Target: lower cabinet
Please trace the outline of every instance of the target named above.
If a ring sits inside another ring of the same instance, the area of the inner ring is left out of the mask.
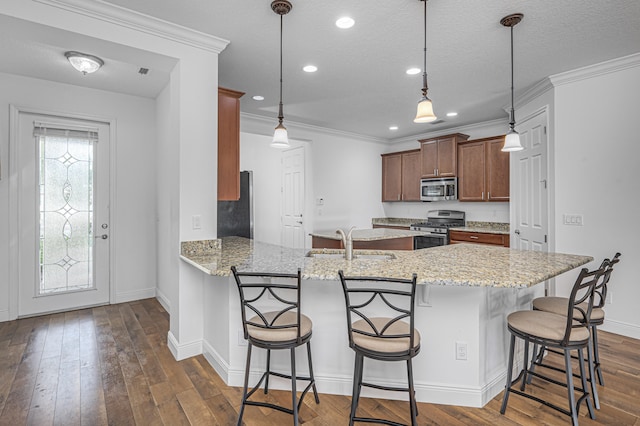
[[[399,238],[372,240],[353,241],[353,249],[370,250],[413,250],[414,244],[413,237],[403,237]],[[312,248],[344,249],[344,247],[341,240],[312,236]]]
[[[449,230],[449,234],[450,244],[463,243],[471,243],[501,246],[506,247],[510,247],[510,236],[507,234],[487,233],[481,232],[473,232],[463,231]]]

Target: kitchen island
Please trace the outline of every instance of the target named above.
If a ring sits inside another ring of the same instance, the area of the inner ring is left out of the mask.
[[[529,308],[532,299],[543,294],[543,287],[537,283],[592,261],[590,256],[520,251],[506,248],[462,244],[411,251],[393,251],[391,256],[356,257],[350,261],[335,257],[309,256],[307,250],[291,249],[236,237],[227,237],[219,241],[183,242],[181,259],[201,271],[203,278],[202,294],[196,306],[184,313],[195,324],[201,321],[202,333],[201,351],[228,385],[242,386],[245,354],[237,288],[229,276],[232,264],[245,271],[294,272],[300,267],[303,276],[302,309],[313,321],[312,349],[314,353],[314,370],[318,390],[323,393],[350,395],[354,355],[348,345],[344,299],[336,271],[343,269],[346,275],[389,276],[407,278],[416,272],[419,284],[415,322],[423,341],[421,353],[414,360],[414,375],[416,394],[418,401],[481,407],[503,389],[506,375],[508,335],[505,318],[512,311]],[[392,386],[401,384],[407,379],[402,363],[386,363],[367,366],[368,374],[378,382]],[[288,370],[288,355],[273,353],[272,360],[276,369]],[[466,346],[466,359],[456,359],[456,346]],[[254,366],[264,366],[265,355],[257,351]],[[395,396],[373,390],[363,395],[391,397]],[[274,382],[274,386],[287,389],[288,384]],[[299,365],[307,366],[301,351]],[[177,345],[170,332],[169,345]],[[180,347],[172,347],[172,353],[180,353]],[[256,380],[260,371],[253,371],[251,376]]]

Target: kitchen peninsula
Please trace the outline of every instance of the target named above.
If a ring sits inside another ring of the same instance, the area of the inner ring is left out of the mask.
[[[229,275],[232,264],[245,271],[291,272],[300,268],[303,276],[302,309],[314,322],[314,337],[311,344],[314,352],[314,369],[318,390],[323,393],[350,394],[354,353],[348,347],[344,298],[337,274],[340,268],[348,275],[409,277],[417,272],[419,285],[416,312],[416,327],[422,335],[423,346],[414,363],[414,375],[416,394],[418,401],[481,407],[504,388],[508,334],[504,320],[511,311],[529,308],[530,301],[544,292],[540,282],[594,260],[588,256],[521,251],[502,247],[460,244],[413,251],[392,251],[388,257],[356,257],[349,262],[342,258],[309,256],[306,250],[286,248],[236,237],[212,241],[182,243],[181,259],[203,272],[202,317],[202,352],[227,384],[234,386],[242,385],[245,350],[241,336],[241,323],[237,290]],[[393,385],[401,383],[406,374],[403,365],[373,365],[369,371],[382,383]],[[288,369],[288,356],[274,353],[271,358],[275,369]],[[456,343],[467,347],[466,359],[456,359]],[[254,365],[264,365],[264,354],[260,354]],[[197,315],[197,308],[184,314]],[[273,383],[286,389],[287,383]],[[367,395],[378,395],[374,389]]]
[[[376,228],[378,229],[354,229],[352,233],[353,249],[403,250],[413,250],[414,246],[414,237],[426,235],[426,232],[396,229]],[[312,248],[333,248],[344,249],[340,235],[334,230],[329,231],[320,231],[309,233],[312,237]],[[347,232],[348,228],[343,231]]]

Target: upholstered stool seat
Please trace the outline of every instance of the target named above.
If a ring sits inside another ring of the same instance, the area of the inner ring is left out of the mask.
[[[263,315],[267,322],[275,326],[282,327],[289,326],[285,328],[265,328],[252,325],[261,323],[262,319],[256,315],[247,321],[247,331],[250,337],[256,340],[267,342],[288,342],[297,340],[298,331],[296,322],[297,320],[295,312],[287,312],[275,318],[281,312],[266,312]],[[312,320],[304,314],[300,314],[300,336],[303,340],[310,335],[312,331]]]
[[[532,305],[533,309],[553,313],[564,316],[567,314],[568,309],[569,299],[565,297],[556,297],[548,296],[539,298],[533,300]],[[605,313],[603,308],[593,307],[591,314],[591,321],[599,321],[604,319]],[[579,318],[580,314],[577,309],[574,313],[574,318]],[[581,304],[578,308],[585,310],[586,308],[586,304]]]
[[[543,339],[560,343],[565,335],[567,321],[565,316],[547,312],[537,311],[519,311],[510,314],[507,318],[508,326],[515,331],[528,335],[532,338]],[[578,327],[580,322],[574,321],[569,338],[567,343],[572,344],[580,344],[586,342],[589,338],[589,330],[585,327]]]
[[[357,347],[373,351],[387,354],[405,352],[409,351],[410,347],[410,341],[409,337],[378,337],[371,335],[376,332],[366,320],[360,320],[353,323],[352,329],[368,333],[366,334],[354,333],[353,338],[354,343]],[[382,333],[383,336],[402,335],[408,335],[410,331],[410,325],[403,321],[396,321]],[[380,330],[393,319],[389,318],[374,318],[369,319],[377,330]],[[419,331],[414,329],[414,335],[413,350],[419,348],[421,339]]]

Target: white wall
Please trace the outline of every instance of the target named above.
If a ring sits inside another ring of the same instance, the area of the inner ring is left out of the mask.
[[[601,66],[609,71],[595,73],[589,78],[551,78],[555,85],[556,127],[555,137],[556,209],[556,251],[589,255],[597,259],[588,267],[595,267],[603,258],[613,256],[616,251],[622,252],[621,261],[611,277],[612,304],[606,305],[606,329],[640,339],[640,316],[637,308],[640,292],[635,268],[640,258],[640,246],[637,239],[640,234],[640,200],[636,174],[640,155],[640,146],[638,142],[640,109],[637,96],[640,91],[640,54],[631,61],[627,60],[626,67],[615,67],[624,60]],[[562,214],[583,214],[584,226],[562,225]],[[557,290],[566,292],[573,280],[563,279]]]
[[[100,117],[106,120],[116,120],[116,139],[110,142],[116,145],[114,162],[116,171],[115,206],[110,212],[111,226],[114,233],[110,243],[115,245],[111,285],[116,287],[116,302],[154,296],[156,284],[155,221],[156,187],[155,183],[156,167],[155,162],[149,159],[149,153],[155,151],[155,102],[150,99],[84,88],[7,74],[0,74],[0,111],[5,111],[0,116],[0,157],[2,161],[2,179],[0,183],[0,321],[8,308],[9,301],[8,256],[11,245],[8,221],[9,179],[8,153],[9,149],[8,112],[10,104],[28,108],[55,112],[61,115],[76,115]]]

